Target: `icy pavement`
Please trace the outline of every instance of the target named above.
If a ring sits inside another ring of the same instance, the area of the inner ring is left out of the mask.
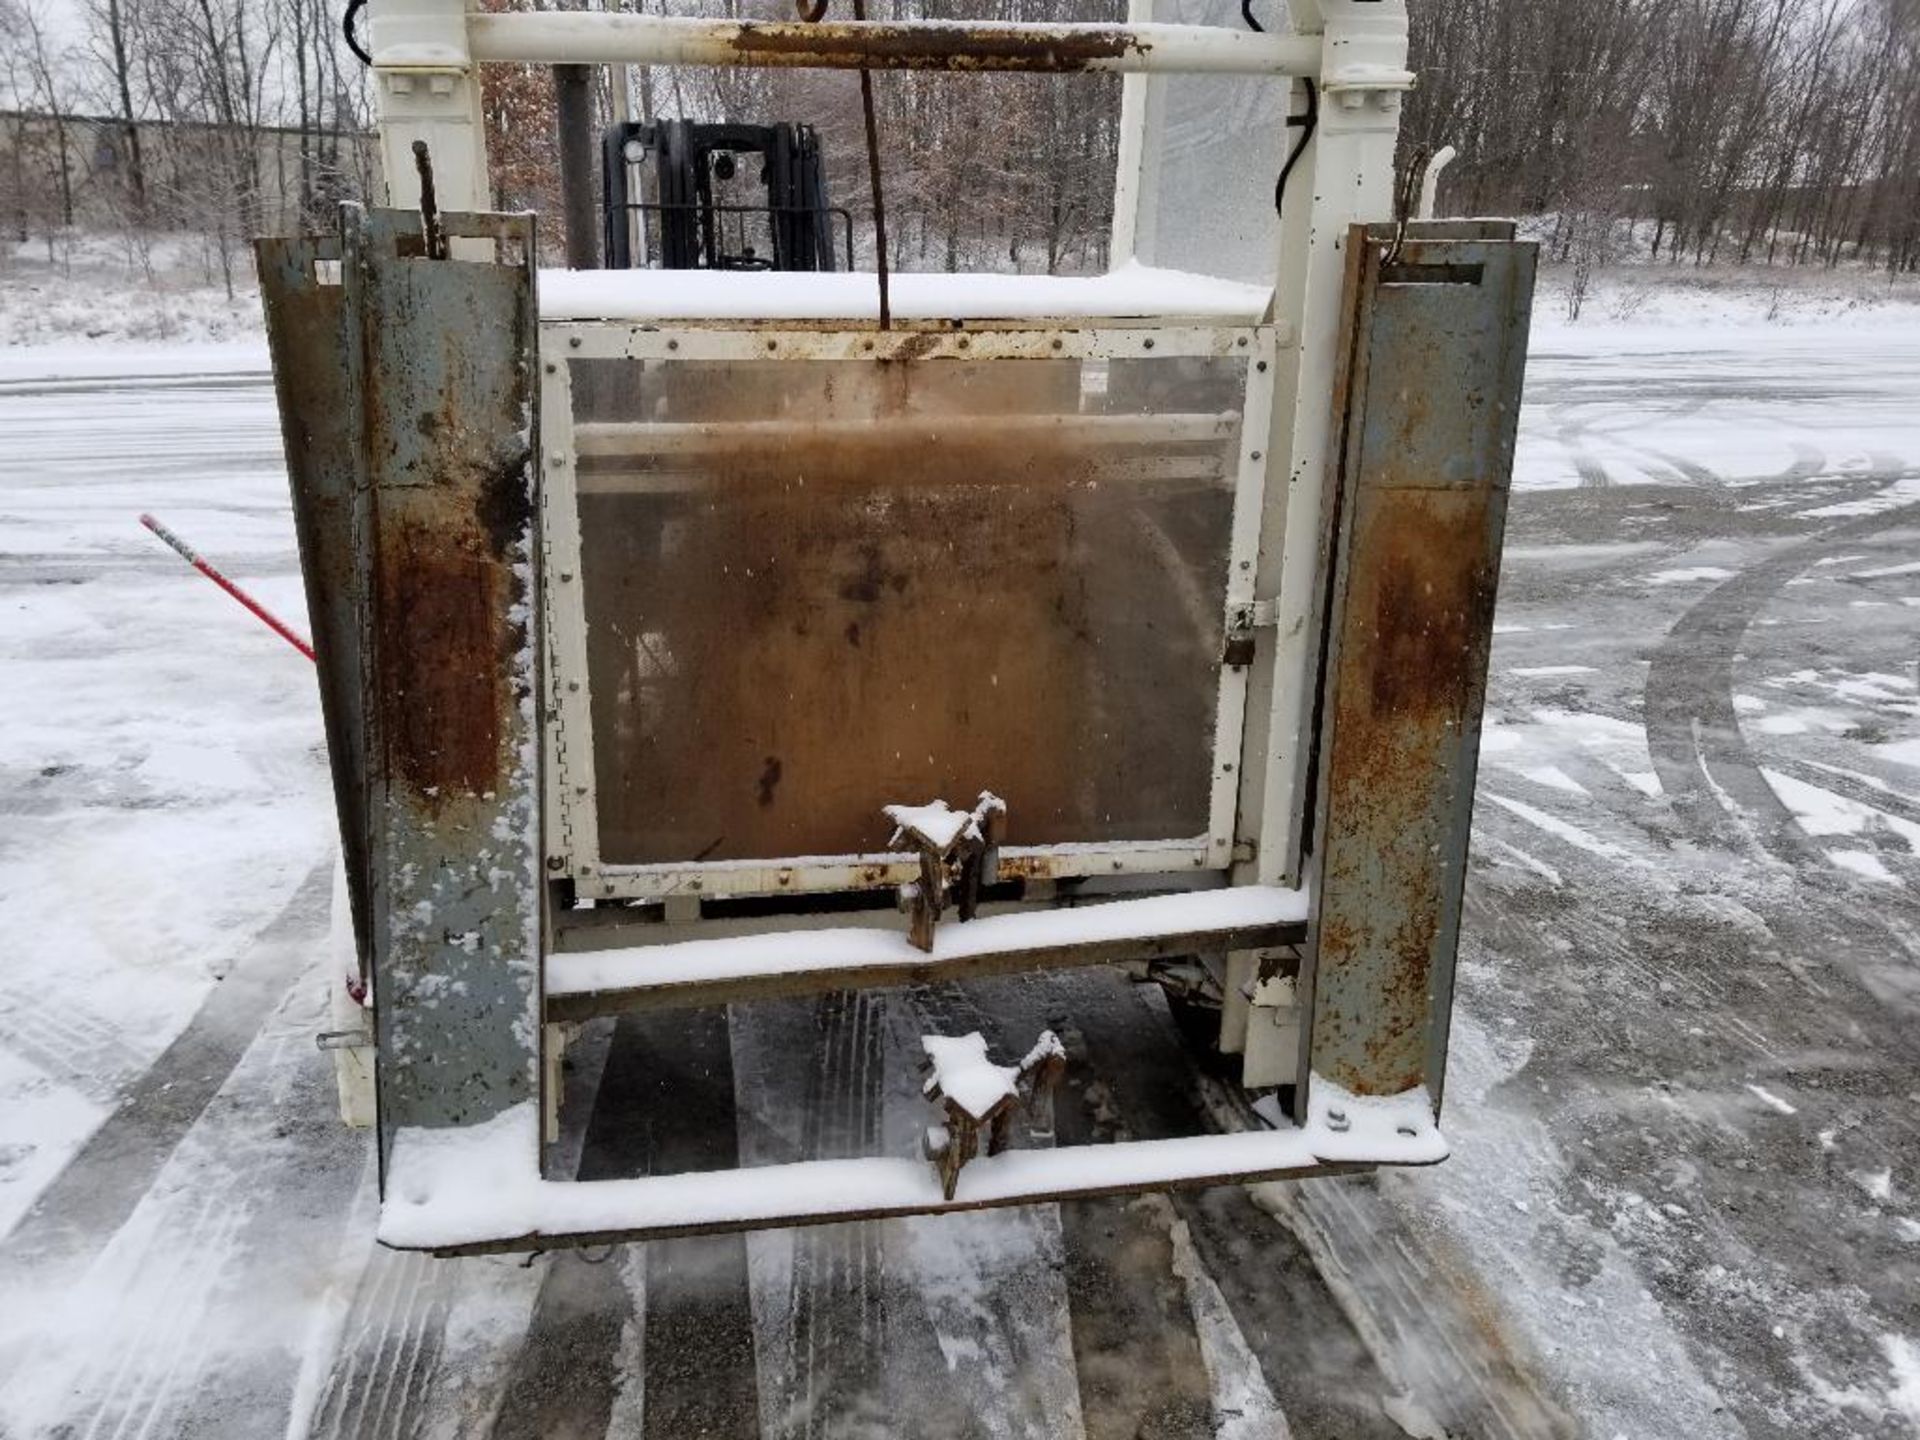
[[[1592,326],[1540,334],[1513,516],[1499,610],[1447,1116],[1455,1156],[1430,1172],[677,1242],[536,1259],[439,1262],[374,1248],[365,1141],[333,1125],[330,1070],[314,1048],[330,822],[309,669],[137,527],[151,509],[291,618],[302,614],[269,388],[246,347],[223,347],[212,363],[114,350],[0,357],[0,808],[0,918],[17,942],[0,967],[0,1436],[1238,1436],[1902,1436],[1920,1428],[1920,566],[1920,339],[1840,324],[1719,336]],[[573,1060],[582,1175],[912,1150],[920,1034],[983,1031],[1002,1054],[1053,1024],[1073,1052],[1057,1142],[1154,1137],[1223,1113],[1224,1094],[1189,1067],[1157,998],[1098,972],[756,1006],[733,1016],[600,1022]]]

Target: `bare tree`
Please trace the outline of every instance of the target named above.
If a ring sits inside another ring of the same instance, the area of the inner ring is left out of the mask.
[[[148,221],[145,169],[139,123],[141,114],[133,96],[137,74],[134,59],[136,21],[132,9],[138,0],[88,0],[86,11],[88,30],[88,53],[101,80],[110,111],[118,121],[127,195],[133,226],[144,229]]]
[[[69,100],[71,74],[68,56],[54,43],[45,0],[0,0],[0,43],[7,86],[21,112],[31,112],[40,123],[38,137],[27,123],[16,128],[15,146],[21,235],[24,239],[33,217],[43,220],[49,260],[54,258],[58,235],[72,228],[74,217],[74,157],[72,151],[73,128]],[[37,154],[42,174],[49,181],[58,205],[46,207],[35,193],[29,167]]]

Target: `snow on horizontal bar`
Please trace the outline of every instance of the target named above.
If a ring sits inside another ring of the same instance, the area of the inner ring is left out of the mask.
[[[1268,287],[1131,263],[1101,276],[896,273],[889,278],[891,316],[902,320],[1184,317],[1253,325],[1264,315],[1270,295]],[[542,270],[537,283],[541,318],[548,321],[591,320],[872,320],[878,317],[877,278],[865,272],[796,273],[680,270],[571,271]]]
[[[902,931],[849,927],[677,942],[609,951],[548,955],[545,992],[550,996],[839,969],[916,964],[1030,950],[1305,921],[1309,905],[1305,890],[1243,886],[989,917],[939,927],[931,955],[913,948]]]
[[[935,1168],[923,1160],[889,1157],[823,1160],[733,1170],[588,1182],[546,1181],[537,1176],[538,1112],[530,1101],[480,1125],[434,1130],[408,1127],[396,1139],[378,1233],[381,1243],[402,1248],[445,1248],[496,1241],[708,1226],[774,1225],[830,1215],[921,1212],[1014,1202],[1038,1196],[1150,1187],[1314,1168],[1323,1163],[1425,1164],[1444,1159],[1448,1150],[1423,1089],[1384,1099],[1355,1098],[1316,1075],[1307,1127],[1003,1153],[971,1162],[961,1174],[954,1202],[944,1201]]]

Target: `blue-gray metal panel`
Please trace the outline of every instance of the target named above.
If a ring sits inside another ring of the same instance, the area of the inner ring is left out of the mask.
[[[383,1160],[400,1128],[474,1125],[539,1096],[541,910],[537,592],[534,237],[532,217],[443,216],[448,235],[496,239],[503,262],[424,258],[414,212],[349,212],[344,239],[346,302],[355,331],[352,400],[364,503],[355,559],[368,590],[363,632],[373,865],[372,922],[380,1143]]]
[[[1414,225],[1389,267],[1390,233],[1354,231],[1350,241],[1347,349],[1335,400],[1338,434],[1335,574],[1330,597],[1314,840],[1312,940],[1303,980],[1310,997],[1309,1042],[1302,1067],[1359,1094],[1394,1094],[1425,1084],[1437,1106],[1443,1072],[1488,654],[1526,346],[1536,246],[1494,238],[1438,238]]]

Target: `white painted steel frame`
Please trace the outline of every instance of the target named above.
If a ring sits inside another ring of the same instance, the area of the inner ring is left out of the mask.
[[[1267,453],[1284,458],[1288,490],[1265,495],[1253,596],[1257,612],[1275,622],[1262,636],[1247,684],[1247,749],[1241,765],[1235,879],[1292,885],[1299,878],[1318,653],[1312,630],[1324,555],[1323,491],[1345,237],[1350,223],[1389,220],[1401,92],[1409,85],[1405,0],[1288,0],[1294,35],[1262,37],[1215,27],[1159,27],[1194,32],[1160,48],[1144,69],[1178,69],[1170,60],[1189,42],[1237,56],[1229,71],[1251,56],[1299,52],[1268,74],[1316,77],[1320,89],[1319,126],[1290,179],[1279,239],[1278,280],[1271,317],[1282,330]],[[533,22],[520,33],[570,31],[601,36],[585,43],[611,64],[636,60],[624,38],[613,44],[607,21],[635,18],[573,12],[484,17],[466,13],[466,0],[373,0],[369,8],[381,155],[389,204],[418,202],[410,143],[425,138],[433,151],[440,204],[449,210],[486,208],[488,193],[484,132],[479,123],[477,59],[501,58],[498,21]],[[1154,84],[1137,68],[1124,80],[1114,236],[1116,262],[1131,253],[1134,229],[1155,202],[1142,180],[1157,147]],[[561,768],[578,778],[592,759],[562,731]],[[1129,17],[1151,28],[1152,0],[1129,0]],[[1298,111],[1304,87],[1289,79]],[[547,414],[568,413],[547,395]]]
[[[600,856],[579,522],[577,461],[569,361],[580,359],[878,361],[910,345],[917,360],[1239,358],[1246,364],[1222,617],[1223,631],[1253,602],[1259,539],[1264,517],[1273,390],[1283,327],[1127,326],[977,328],[929,335],[861,330],[798,330],[572,321],[542,326],[542,515],[546,551],[543,608],[548,627],[550,718],[547,735],[548,875],[572,878],[580,895],[593,898],[665,900],[671,897],[812,893],[899,885],[917,876],[917,859],[896,852],[673,864],[615,865]],[[1156,841],[1003,848],[1008,871],[1042,879],[1125,874],[1177,874],[1226,869],[1233,860],[1247,690],[1247,669],[1221,665],[1216,701],[1207,834]]]
[[[1294,0],[1296,26],[1317,16],[1326,31],[1326,54],[1315,133],[1291,182],[1282,218],[1275,314],[1289,322],[1294,341],[1282,353],[1272,436],[1272,453],[1287,456],[1285,503],[1270,505],[1262,547],[1260,595],[1275,602],[1271,686],[1266,698],[1266,742],[1242,805],[1261,827],[1251,878],[1267,884],[1296,884],[1300,873],[1319,654],[1318,612],[1326,567],[1326,491],[1347,234],[1351,223],[1389,220],[1407,38],[1406,7],[1383,0]]]

